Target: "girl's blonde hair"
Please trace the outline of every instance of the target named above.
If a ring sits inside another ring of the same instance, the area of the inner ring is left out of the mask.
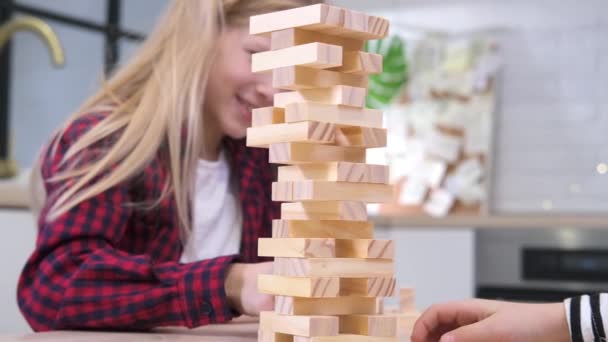
[[[246,25],[250,16],[258,14],[318,3],[314,0],[173,0],[157,27],[130,61],[104,84],[99,91],[86,101],[55,135],[59,138],[74,121],[103,106],[111,106],[111,112],[92,129],[83,135],[68,149],[63,158],[64,163],[95,144],[111,137],[116,137],[115,141],[98,159],[84,165],[68,167],[47,181],[68,183],[53,201],[44,220],[53,220],[85,200],[89,199],[136,175],[155,158],[162,144],[166,144],[168,151],[166,163],[170,176],[158,201],[170,192],[175,197],[178,217],[183,238],[189,233],[191,220],[190,205],[193,193],[193,182],[196,163],[202,149],[203,120],[202,111],[205,101],[205,91],[218,37],[227,26]],[[40,180],[40,159],[33,169],[32,194],[32,210],[39,212],[46,198]],[[49,148],[54,152],[60,139],[56,138]]]

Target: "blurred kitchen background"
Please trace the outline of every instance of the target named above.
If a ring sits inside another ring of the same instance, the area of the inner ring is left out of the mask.
[[[370,154],[370,161],[390,164],[397,191],[394,203],[372,207],[379,237],[397,239],[396,270],[400,287],[415,287],[419,311],[436,302],[474,297],[537,301],[559,300],[577,293],[608,290],[608,160],[608,15],[608,3],[604,0],[334,0],[335,4],[387,17],[392,22],[390,38],[369,44],[367,50],[385,55],[385,72],[372,79],[368,105],[383,109],[390,132],[389,147]],[[155,22],[168,0],[0,0],[0,44],[7,27],[18,29],[0,50],[0,176],[0,229],[6,230],[0,245],[0,267],[5,273],[0,279],[0,332],[30,331],[15,305],[15,290],[18,275],[36,240],[36,225],[27,206],[27,172],[43,142],[94,89],[106,72],[111,72],[133,53]]]

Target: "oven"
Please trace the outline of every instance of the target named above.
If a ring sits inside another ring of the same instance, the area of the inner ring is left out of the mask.
[[[603,230],[566,228],[554,229],[508,229],[496,230],[481,230],[476,233],[476,294],[477,298],[535,302],[546,302],[559,301],[576,295],[608,291],[608,231]]]

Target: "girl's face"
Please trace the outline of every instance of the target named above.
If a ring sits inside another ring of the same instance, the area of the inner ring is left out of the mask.
[[[217,47],[217,55],[210,72],[206,94],[205,115],[207,115],[205,123],[209,129],[217,129],[217,132],[207,132],[214,135],[219,134],[238,139],[245,137],[247,128],[251,126],[252,108],[272,106],[272,102],[275,91],[272,87],[272,78],[271,73],[255,74],[251,72],[251,58],[252,54],[269,50],[270,46],[269,38],[249,35],[247,28],[236,27],[228,29],[220,38]]]

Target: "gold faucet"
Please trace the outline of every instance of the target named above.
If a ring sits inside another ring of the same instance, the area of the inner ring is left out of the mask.
[[[21,17],[12,20],[0,28],[0,49],[2,49],[13,33],[24,30],[36,33],[46,44],[50,51],[53,63],[58,67],[64,66],[65,60],[62,46],[56,34],[50,26],[40,19],[32,17]],[[0,178],[9,178],[13,177],[17,174],[18,170],[16,161],[9,158],[4,159],[0,156]]]
[[[50,26],[40,19],[32,17],[21,17],[12,20],[0,28],[0,47],[1,49],[14,33],[18,31],[25,30],[33,32],[39,35],[41,38],[47,45],[51,53],[53,61],[56,66],[62,66],[64,63],[64,56],[61,44],[56,34]]]

